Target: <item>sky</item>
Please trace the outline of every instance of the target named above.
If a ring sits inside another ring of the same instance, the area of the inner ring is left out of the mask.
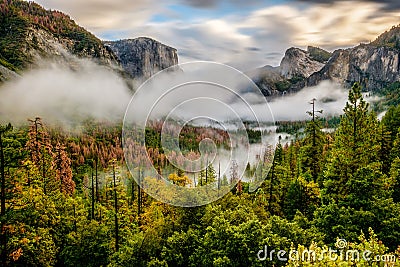
[[[70,15],[76,22],[96,35],[103,40],[115,40],[145,36],[153,38],[178,50],[180,63],[199,60],[206,61],[214,61],[230,65],[244,71],[267,65],[278,66],[286,49],[294,46],[304,49],[309,45],[321,47],[330,51],[339,48],[351,47],[363,42],[372,41],[381,33],[400,23],[400,0],[383,0],[348,1],[328,0],[324,1],[310,0],[167,0],[156,0],[70,0],[66,1],[54,0],[36,0],[36,2],[48,9],[60,10]]]

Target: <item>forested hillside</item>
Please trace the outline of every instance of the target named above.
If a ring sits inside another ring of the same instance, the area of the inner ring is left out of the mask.
[[[283,261],[274,256],[263,261],[257,256],[267,245],[270,251],[297,249],[301,252],[308,248],[320,252],[328,247],[349,250],[371,250],[370,259],[398,260],[400,253],[400,135],[398,131],[400,124],[400,107],[392,107],[380,122],[363,99],[359,85],[355,84],[351,90],[338,127],[334,133],[323,133],[320,119],[312,112],[305,131],[305,137],[277,145],[271,168],[262,187],[253,193],[248,193],[248,183],[241,182],[219,201],[202,207],[190,208],[173,207],[154,200],[143,191],[124,167],[120,125],[87,123],[79,135],[45,125],[45,119],[34,118],[21,128],[14,128],[10,125],[2,125],[0,129],[1,182],[1,266],[227,266],[383,266],[384,262],[371,262],[362,257],[357,260],[339,257],[334,260],[327,258],[306,261],[296,260]],[[172,169],[159,146],[159,125],[153,124],[147,131],[147,149],[160,173],[169,173],[169,182],[182,186],[194,187],[217,181],[223,185],[229,185],[232,177],[219,177],[218,172],[211,167],[198,177],[199,181],[194,184],[184,172]],[[213,138],[208,128],[197,127],[184,130],[193,135],[183,135],[180,140],[182,147],[196,158],[196,148],[201,140],[199,136]],[[252,172],[254,167],[249,165],[247,171]]]
[[[19,72],[33,65],[38,58],[45,58],[59,56],[62,48],[71,53],[80,57],[84,57],[97,60],[103,64],[111,65],[117,63],[116,56],[104,46],[100,40],[82,27],[78,25],[67,15],[58,11],[46,10],[38,4],[32,2],[17,0],[1,0],[0,5],[0,64],[10,70]]]

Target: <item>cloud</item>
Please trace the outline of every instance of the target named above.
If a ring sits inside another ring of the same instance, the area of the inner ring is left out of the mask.
[[[241,7],[246,6],[252,6],[261,4],[264,2],[261,0],[249,0],[245,1],[239,0],[200,0],[202,1],[196,0],[181,0],[182,4],[197,8],[202,8],[209,9],[218,7],[220,5],[228,5]]]
[[[38,4],[42,5],[46,8],[60,10],[66,13],[76,20],[81,25],[96,32],[112,29],[121,31],[134,28],[142,25],[148,21],[155,14],[163,12],[163,5],[153,0],[137,0],[133,1],[129,0],[116,0],[112,1],[104,0],[84,0],[86,1],[74,0],[63,1],[55,0],[35,0]]]
[[[221,2],[217,0],[200,0],[202,1],[194,0],[182,0],[181,3],[187,5],[199,8],[213,8],[217,6],[218,2]]]
[[[4,84],[0,89],[0,116],[2,120],[11,121],[14,123],[26,122],[27,118],[41,117],[47,122],[62,124],[66,126],[70,126],[75,125],[88,118],[103,121],[122,121],[125,109],[130,99],[131,95],[124,81],[110,70],[87,61],[77,59],[76,66],[80,71],[73,71],[69,68],[65,66],[49,62],[43,62],[42,66],[47,66],[44,68],[30,71],[24,74],[19,78]]]
[[[399,9],[400,7],[400,2],[397,0],[365,0],[365,2],[370,2],[380,4],[382,5],[382,9],[384,10],[388,10]],[[339,0],[295,0],[295,1],[307,3],[320,4],[330,5],[338,3],[350,2],[349,1]]]
[[[310,101],[315,98],[316,100],[316,110],[323,110],[323,116],[332,115],[339,115],[341,114],[347,100],[348,90],[343,89],[340,85],[327,81],[323,81],[318,86],[305,88],[296,94],[290,95],[276,99],[269,103],[272,112],[276,121],[290,121],[305,120],[310,117],[305,113],[311,109]]]
[[[259,9],[248,14],[239,14],[206,21],[194,21],[187,23],[180,21],[173,21],[166,23],[148,24],[144,27],[137,28],[131,33],[149,34],[177,48],[182,62],[189,60],[213,60],[232,65],[245,71],[249,69],[268,64],[273,65],[278,65],[286,49],[292,46],[304,48],[309,45],[319,46],[329,50],[356,45],[361,42],[368,42],[375,39],[381,33],[398,23],[399,15],[393,11],[384,13],[380,12],[381,4],[369,2],[348,1],[350,2],[336,2],[329,6],[320,4],[309,5],[305,6],[294,3],[290,5],[286,4]],[[248,47],[257,48],[249,51]]]
[[[304,7],[293,5],[286,5],[276,6],[259,10],[254,13],[241,25],[248,28],[263,29],[261,36],[267,37],[275,34],[280,35],[282,40],[290,41],[293,45],[300,46],[315,45],[330,48],[346,47],[355,45],[361,42],[366,42],[375,39],[378,35],[392,26],[397,24],[399,20],[399,15],[397,12],[379,13],[381,4],[371,2],[349,1],[344,2],[333,2],[330,6],[319,4]]]

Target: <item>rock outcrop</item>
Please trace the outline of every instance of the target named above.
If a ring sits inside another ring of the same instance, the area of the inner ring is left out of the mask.
[[[324,67],[324,64],[320,62],[313,59],[307,51],[302,50],[298,48],[289,48],[286,52],[284,57],[281,62],[280,67],[280,73],[283,77],[287,79],[298,78],[306,78],[310,76],[314,73],[320,70]]]
[[[396,81],[400,81],[400,70],[399,49],[384,46],[378,47],[371,44],[365,44],[349,49],[335,51],[327,64],[319,71],[313,74],[308,78],[307,83],[308,86],[312,86],[317,84],[323,80],[331,80],[335,82],[340,83],[347,87],[351,86],[354,82],[359,82],[366,91],[377,91]]]
[[[0,2],[0,16],[1,20],[0,29],[0,67],[0,83],[12,78],[26,70],[39,67],[47,60],[53,61],[76,68],[78,59],[88,59],[102,65],[122,73],[122,68],[116,56],[111,50],[104,46],[100,39],[77,24],[67,15],[61,12],[52,10],[46,10],[36,3],[18,0]]]
[[[75,66],[74,59],[79,58],[85,58],[93,61],[99,64],[115,69],[121,69],[117,56],[109,49],[101,44],[101,42],[97,45],[83,46],[78,50],[76,41],[63,37],[58,37],[43,29],[34,27],[29,27],[25,36],[25,44],[23,53],[32,59],[28,65],[30,68],[34,67],[43,60],[50,59],[57,62],[68,65],[72,67]]]
[[[251,73],[251,77],[266,96],[272,96],[300,90],[305,87],[318,85],[321,81],[328,80],[341,84],[345,87],[351,87],[355,82],[359,82],[365,91],[378,91],[395,82],[400,81],[400,26],[397,26],[379,36],[376,40],[368,44],[361,44],[355,47],[346,49],[340,49],[330,53],[322,49],[314,47],[308,47],[307,51],[296,48],[291,48],[287,50],[283,59],[279,67],[264,67]]]
[[[131,40],[123,40],[115,42],[103,42],[91,33],[77,24],[67,15],[61,12],[52,10],[46,10],[37,3],[19,0],[5,1],[0,4],[0,16],[2,20],[0,27],[0,73],[0,83],[14,77],[25,70],[39,67],[47,60],[68,66],[75,70],[79,70],[81,59],[88,59],[116,71],[121,77],[125,78],[128,85],[133,89],[131,79],[142,80],[150,77],[159,71],[172,66],[178,64],[177,50],[149,38],[139,38]]]
[[[149,78],[158,72],[178,64],[178,57],[176,49],[163,44],[150,38],[140,37],[141,38],[123,40],[111,42],[104,42],[106,46],[110,48],[117,56],[124,70],[133,78],[138,78],[147,79]]]
[[[19,75],[15,72],[5,67],[0,65],[0,82],[3,82],[12,79],[17,78]]]
[[[320,70],[324,67],[324,64],[317,60],[307,51],[297,48],[291,48],[286,51],[285,55],[280,64],[280,66],[276,67],[266,66],[247,73],[251,79],[252,78],[255,83],[260,89],[265,96],[273,96],[280,95],[302,89],[306,84],[306,79],[316,72]]]

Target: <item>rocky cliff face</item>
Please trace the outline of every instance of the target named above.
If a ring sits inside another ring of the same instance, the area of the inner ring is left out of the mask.
[[[19,75],[15,72],[5,67],[0,65],[0,82],[2,82],[15,78],[19,77],[17,76]]]
[[[156,73],[162,70],[178,64],[177,50],[171,47],[165,45],[150,38],[141,37],[134,39],[123,40],[112,42],[105,42],[105,45],[111,49],[116,54],[124,69],[132,78],[136,78],[140,77],[143,79],[147,79]]]
[[[281,75],[287,79],[297,78],[306,78],[316,72],[320,70],[324,67],[324,64],[313,59],[308,52],[297,48],[289,48],[286,52],[284,57],[280,65],[280,71]]]
[[[354,48],[343,50],[336,50],[329,62],[319,71],[311,75],[307,81],[307,85],[312,86],[317,84],[323,80],[331,80],[335,82],[340,83],[346,86],[351,86],[354,82],[358,82],[363,86],[365,90],[372,91],[379,90],[396,81],[400,81],[400,72],[399,49],[384,46],[380,47],[370,44],[368,45],[360,45]]]
[[[58,11],[46,10],[37,3],[20,0],[0,1],[0,83],[14,77],[25,70],[39,67],[43,64],[43,60],[51,60],[70,67],[75,70],[79,70],[79,59],[88,59],[115,71],[125,78],[129,87],[133,86],[129,79],[146,79],[163,69],[178,64],[178,58],[176,49],[169,47],[149,38],[141,38],[104,43],[94,35],[75,23],[68,15]]]
[[[55,36],[46,30],[34,27],[30,27],[27,31],[25,37],[23,52],[27,57],[31,59],[28,64],[30,68],[35,67],[44,59],[50,59],[54,61],[74,67],[76,65],[74,59],[71,55],[77,56],[79,58],[85,58],[96,62],[101,65],[109,67],[115,70],[121,69],[117,56],[110,50],[100,43],[96,45],[86,46],[82,46],[81,49],[77,50],[77,42],[68,38]]]
[[[354,82],[359,82],[366,91],[377,91],[395,82],[400,81],[400,26],[397,26],[379,36],[376,40],[368,44],[361,44],[355,47],[347,49],[340,49],[330,53],[319,48],[313,47],[309,47],[307,51],[296,48],[291,48],[287,50],[283,59],[279,67],[265,67],[251,73],[251,77],[260,88],[266,96],[272,96],[300,90],[307,86],[314,86],[325,80],[329,80],[341,84],[346,87],[351,87]]]
[[[314,58],[310,52],[297,48],[291,48],[286,51],[285,55],[280,64],[280,66],[276,67],[266,66],[251,72],[247,73],[261,90],[265,96],[275,96],[284,94],[288,92],[300,90],[301,88],[305,87],[307,78],[324,67],[324,64]]]

